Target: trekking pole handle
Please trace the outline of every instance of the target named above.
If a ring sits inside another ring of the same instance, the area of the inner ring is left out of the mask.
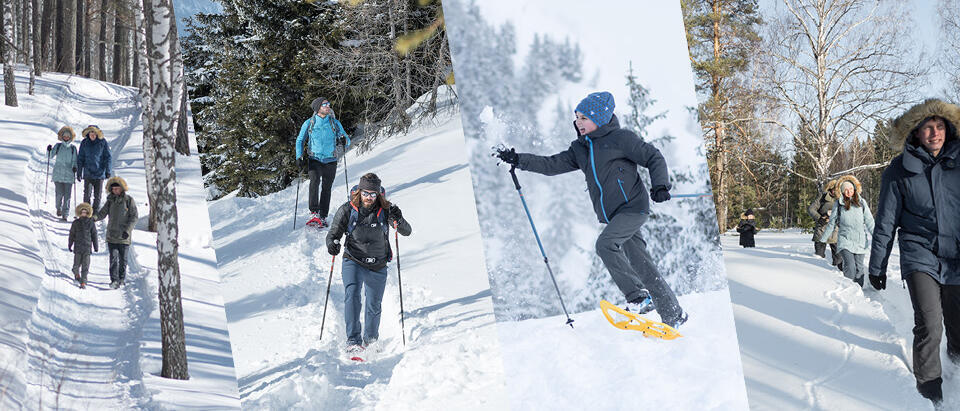
[[[516,189],[519,190],[521,189],[518,179],[515,172],[516,166],[517,165],[512,165],[509,171],[510,173]]]

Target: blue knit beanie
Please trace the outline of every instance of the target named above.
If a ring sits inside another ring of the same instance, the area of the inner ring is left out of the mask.
[[[595,92],[590,94],[579,103],[576,108],[576,112],[582,113],[599,127],[603,126],[609,122],[613,115],[615,106],[614,98],[612,94],[604,91],[605,92]]]

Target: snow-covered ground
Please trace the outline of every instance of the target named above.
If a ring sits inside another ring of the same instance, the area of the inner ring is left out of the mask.
[[[110,291],[106,248],[101,227],[100,252],[92,254],[88,289],[82,290],[75,286],[71,270],[73,255],[66,249],[70,222],[60,222],[53,209],[54,185],[45,183],[47,145],[56,142],[56,131],[63,125],[71,125],[78,133],[89,124],[99,124],[112,149],[114,173],[127,180],[142,217],[146,213],[140,113],[135,90],[89,79],[49,73],[38,79],[36,96],[26,95],[26,72],[17,70],[20,108],[0,107],[0,268],[0,409],[153,409],[168,408],[238,409],[239,399],[204,195],[197,154],[177,159],[180,229],[180,268],[190,381],[161,379],[160,327],[157,294],[155,235],[144,230],[145,217],[141,218],[133,237],[125,288]]]
[[[563,316],[512,322],[498,322],[512,408],[519,410],[539,409],[548,410],[635,410],[648,408],[675,410],[745,410],[747,405],[740,365],[727,290],[679,296],[680,303],[691,315],[691,320],[679,330],[683,337],[670,341],[644,337],[637,331],[619,329],[612,326],[599,310],[578,313],[571,316],[575,321],[573,330],[567,326]],[[651,313],[647,318],[657,320],[657,316]]]
[[[396,262],[390,262],[377,350],[383,350],[364,364],[344,360],[343,290],[340,257],[336,259],[322,340],[320,336],[324,303],[332,261],[325,247],[326,230],[303,227],[308,215],[306,182],[300,189],[298,217],[294,230],[293,214],[297,186],[260,198],[240,198],[230,195],[210,203],[209,208],[223,281],[223,288],[244,407],[258,409],[498,409],[506,408],[503,372],[469,171],[466,162],[459,113],[443,114],[436,123],[417,127],[407,135],[396,136],[358,157],[353,150],[345,157],[351,186],[367,171],[379,174],[390,200],[398,205],[414,230],[411,236],[399,239],[406,337],[406,347],[402,344]],[[347,199],[342,161],[332,193],[331,213]]]
[[[900,279],[898,246],[891,256],[886,290],[877,293],[868,283],[864,289],[847,279],[826,260],[813,254],[811,234],[789,229],[785,232],[763,231],[756,236],[756,249],[740,248],[736,234],[723,235],[722,240],[750,406],[755,409],[932,409],[930,403],[917,394],[911,369],[913,313],[908,295]],[[943,354],[945,409],[960,409],[960,380],[957,376],[957,367],[948,362]]]

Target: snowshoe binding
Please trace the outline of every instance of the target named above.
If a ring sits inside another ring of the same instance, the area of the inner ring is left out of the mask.
[[[356,344],[351,344],[346,347],[345,352],[347,357],[352,361],[360,362],[364,362],[362,355],[365,349],[362,345]]]
[[[650,296],[646,295],[634,299],[634,300],[627,302],[626,307],[626,311],[627,311],[639,314],[645,314],[654,310],[655,307]]]
[[[683,336],[673,326],[660,322],[653,321],[643,317],[638,314],[627,311],[605,300],[601,300],[600,305],[601,311],[607,320],[615,327],[626,330],[633,330],[640,331],[646,337],[654,337],[666,340],[672,340]],[[678,326],[687,320],[685,312],[678,321],[674,325]]]

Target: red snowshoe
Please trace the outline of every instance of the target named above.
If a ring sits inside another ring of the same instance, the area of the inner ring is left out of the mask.
[[[326,222],[325,218],[320,216],[316,213],[314,213],[311,219],[306,222],[306,226],[309,226],[319,228],[324,228],[328,227],[328,223]]]

